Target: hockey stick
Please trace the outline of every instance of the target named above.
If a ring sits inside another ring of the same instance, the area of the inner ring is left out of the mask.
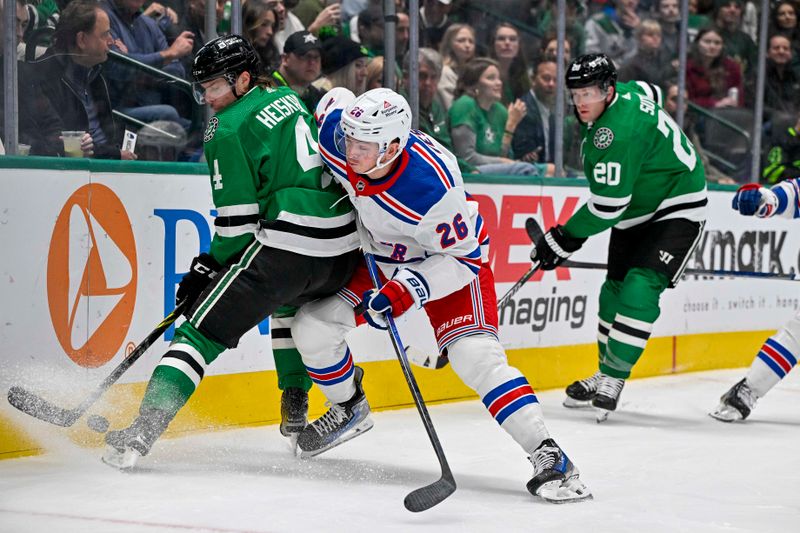
[[[770,279],[796,281],[800,280],[792,268],[788,274],[782,274],[767,272],[758,272],[712,269],[685,268],[683,272],[683,276],[692,275],[699,275],[723,277],[738,277]],[[603,270],[607,270],[607,265],[602,263],[582,262],[566,260],[559,266],[570,268]],[[536,244],[544,235],[538,223],[532,218],[528,218],[525,224],[526,230],[531,241]]]
[[[14,386],[9,389],[8,396],[9,403],[19,410],[29,415],[49,423],[64,427],[70,427],[118,380],[175,321],[182,314],[186,307],[186,301],[183,301],[167,316],[161,322],[102,382],[93,392],[76,407],[72,409],[67,409],[57,406],[34,393],[22,387]]]
[[[442,473],[440,479],[431,484],[412,491],[404,498],[404,505],[410,512],[420,512],[428,509],[440,503],[452,494],[456,489],[456,483],[440,442],[434,428],[417,383],[410,367],[404,346],[401,340],[393,318],[390,312],[385,312],[384,317],[387,323],[390,337],[402,370],[426,431],[432,444],[441,468]],[[370,277],[375,288],[379,289],[381,285],[377,267],[373,255],[365,251],[364,254]]]

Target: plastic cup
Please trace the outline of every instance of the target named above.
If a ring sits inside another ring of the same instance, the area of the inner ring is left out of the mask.
[[[79,158],[83,157],[83,152],[81,149],[81,138],[85,135],[86,131],[61,131],[64,145],[64,152],[67,157],[72,157]]]
[[[18,151],[17,151],[19,156],[28,156],[30,153],[31,146],[29,145],[20,143],[19,145],[18,143]]]

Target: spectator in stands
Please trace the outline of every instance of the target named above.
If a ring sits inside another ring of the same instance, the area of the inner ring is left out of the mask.
[[[449,109],[452,104],[459,75],[466,63],[475,57],[475,31],[471,26],[464,24],[452,24],[446,31],[441,41],[440,53],[443,63],[443,68],[438,90],[445,108]]]
[[[179,60],[192,52],[194,35],[187,31],[182,32],[171,45],[167,44],[166,38],[154,19],[148,16],[142,16],[141,9],[145,0],[103,0],[102,5],[110,19],[114,50],[152,67],[161,69],[168,73],[181,78],[185,77],[184,67]],[[126,65],[111,61],[108,66],[112,103],[114,108],[139,120],[146,122],[161,120],[175,121],[185,127],[189,127],[189,121],[181,117],[173,106],[162,103],[170,97],[166,89],[159,87],[152,78]]]
[[[300,0],[294,8],[291,8],[292,13],[297,16],[303,25],[308,29],[312,29],[314,34],[321,37],[335,35],[340,32],[340,28],[339,24],[342,19],[342,5],[339,1],[327,0]]]
[[[400,62],[405,56],[408,50],[410,38],[410,20],[408,14],[398,11],[395,29],[396,42],[395,43],[395,49],[397,61]]]
[[[609,56],[614,62],[617,68],[636,53],[636,43],[634,32],[641,22],[637,12],[638,0],[616,0],[615,7],[608,7],[604,10],[592,16],[586,23],[586,53],[603,53]]]
[[[744,0],[716,0],[713,15],[714,24],[723,40],[725,54],[730,58],[738,62],[741,66],[741,71],[745,74],[749,74],[756,66],[758,49],[751,37],[741,29]]]
[[[692,143],[698,156],[701,160],[705,171],[707,180],[718,183],[733,184],[737,183],[732,178],[723,172],[713,164],[702,145],[696,130],[695,115],[686,112],[688,108],[688,97],[684,92],[684,124],[682,129],[691,143]],[[664,91],[664,108],[670,115],[673,119],[677,120],[678,100],[678,85],[676,77],[666,81],[663,87]]]
[[[383,78],[384,60],[383,56],[377,56],[370,59],[366,71],[366,90],[384,87]]]
[[[371,58],[383,54],[384,28],[383,11],[383,7],[379,5],[371,5],[357,15],[357,21],[358,35],[361,45],[367,49]]]
[[[673,61],[666,50],[661,46],[661,26],[656,20],[644,19],[636,29],[637,49],[637,54],[624,63],[619,72],[619,81],[641,80],[663,87],[666,80],[676,75],[676,70],[673,65]]]
[[[322,41],[322,71],[324,78],[315,82],[316,86],[326,92],[334,87],[344,87],[351,90],[357,97],[365,92],[367,67],[369,55],[366,49],[348,37],[342,36],[336,36]]]
[[[680,9],[679,0],[659,0],[657,6],[657,14],[658,22],[661,28],[661,46],[666,54],[671,59],[678,58],[680,33]]]
[[[567,9],[565,14],[566,22],[566,34],[567,38],[570,42],[575,44],[576,55],[582,55],[585,47],[586,37],[584,7],[580,0],[566,0]],[[538,14],[538,20],[536,26],[540,33],[547,36],[556,34],[557,12],[557,0],[545,0],[545,7]],[[546,36],[544,40],[549,40]]]
[[[106,60],[112,40],[109,17],[96,0],[73,0],[61,13],[53,38],[53,44],[39,61],[26,66],[24,98],[29,100],[25,106],[34,111],[26,116],[36,123],[33,128],[25,128],[38,134],[38,142],[32,144],[44,150],[31,152],[49,155],[63,155],[63,143],[60,138],[61,130],[85,131],[81,146],[84,156],[105,159],[137,159],[134,153],[120,150],[124,130],[114,120],[106,81],[101,72],[101,66]]]
[[[302,30],[306,30],[318,36],[322,28],[331,28],[338,27],[341,20],[341,7],[338,2],[328,6],[321,10],[312,23],[306,27],[296,15],[290,9],[297,4],[296,0],[290,0],[290,6],[286,5],[286,0],[254,0],[263,2],[271,9],[275,10],[278,16],[279,27],[273,38],[276,47],[279,53],[283,53],[284,44],[290,35]]]
[[[799,59],[798,52],[800,52],[800,26],[798,26],[798,8],[794,1],[790,0],[782,0],[775,4],[771,11],[770,30],[770,34],[782,34],[789,38],[793,52],[794,63]]]
[[[490,57],[498,63],[503,83],[503,97],[502,102],[507,105],[525,95],[530,90],[530,82],[528,78],[528,64],[520,45],[520,36],[518,31],[513,25],[504,22],[496,26],[491,42]]]
[[[516,162],[509,157],[512,138],[516,129],[526,112],[525,104],[519,100],[505,108],[501,103],[502,95],[502,82],[498,63],[490,58],[476,58],[467,63],[459,79],[455,100],[449,111],[452,138],[455,155],[476,166],[481,173],[515,175],[544,175],[547,166],[521,162]]]
[[[243,36],[252,44],[260,59],[262,67],[266,72],[270,72],[276,68],[281,60],[273,41],[274,35],[278,28],[278,16],[276,10],[268,8],[267,4],[259,0],[249,0],[242,5],[242,22]]]
[[[526,107],[526,113],[514,132],[512,140],[512,148],[518,159],[530,162],[554,162],[555,101],[557,84],[556,62],[544,60],[537,64],[531,77],[531,89],[523,96],[522,100]]]
[[[795,116],[800,112],[800,72],[793,63],[793,52],[789,38],[781,34],[775,34],[768,39],[764,101],[765,110],[769,113],[770,120],[777,118],[776,114]],[[748,79],[745,103],[749,108],[755,104],[755,80]]]
[[[449,16],[452,0],[423,0],[419,15],[420,42],[420,46],[428,47],[436,49],[440,48],[442,42],[445,34],[451,23]]]
[[[771,184],[775,184],[786,179],[800,177],[800,115],[787,125],[773,124],[774,133],[766,138],[766,156],[763,166],[761,181]]]
[[[740,64],[725,55],[723,38],[717,30],[712,28],[705,28],[699,32],[690,49],[687,61],[686,86],[690,99],[696,104],[706,108],[737,107],[743,105],[743,88],[742,73]]]
[[[539,52],[539,61],[557,61],[557,46],[558,42],[555,34],[548,34],[543,38]],[[565,65],[569,64],[572,57],[572,48],[571,41],[568,39],[564,41],[564,59]]]
[[[313,113],[324,92],[313,86],[312,82],[319,78],[321,71],[321,56],[322,46],[319,38],[304,30],[291,35],[286,41],[279,68],[272,73],[273,81],[279,86],[289,86],[298,94],[308,109]]]

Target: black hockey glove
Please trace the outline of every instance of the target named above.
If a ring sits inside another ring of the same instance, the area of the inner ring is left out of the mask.
[[[176,305],[185,299],[188,300],[187,310],[191,308],[194,302],[222,267],[213,257],[206,253],[202,253],[193,259],[188,273],[184,275],[178,287],[176,295]]]
[[[530,255],[532,261],[539,261],[541,270],[552,270],[557,267],[569,258],[572,253],[580,249],[587,238],[575,238],[570,236],[560,225],[556,225],[548,231],[540,241],[535,246]]]

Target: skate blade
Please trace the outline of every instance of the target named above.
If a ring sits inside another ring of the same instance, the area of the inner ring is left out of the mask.
[[[284,435],[287,437],[287,441],[289,448],[291,452],[294,456],[298,456],[299,452],[298,443],[299,433],[289,433],[288,435]]]
[[[339,438],[324,447],[318,449],[305,451],[299,448],[300,452],[299,457],[304,459],[313,457],[338,446],[368,431],[373,427],[374,423],[369,416],[357,425],[346,432]]]
[[[556,504],[571,503],[576,503],[587,500],[593,499],[592,493],[578,477],[575,476],[561,482],[555,481],[543,484],[537,495],[547,502]]]
[[[591,400],[582,401],[574,399],[568,396],[567,396],[562,403],[563,407],[574,409],[579,409],[588,408],[592,407]]]
[[[133,449],[128,449],[124,452],[120,452],[115,448],[111,446],[107,446],[105,452],[101,458],[102,462],[112,467],[122,471],[130,470],[135,467],[138,461],[141,456],[139,452]]]
[[[736,409],[732,407],[725,404],[720,404],[715,411],[709,413],[709,416],[717,420],[728,423],[733,422],[740,421],[744,420],[743,419],[740,412]]]

